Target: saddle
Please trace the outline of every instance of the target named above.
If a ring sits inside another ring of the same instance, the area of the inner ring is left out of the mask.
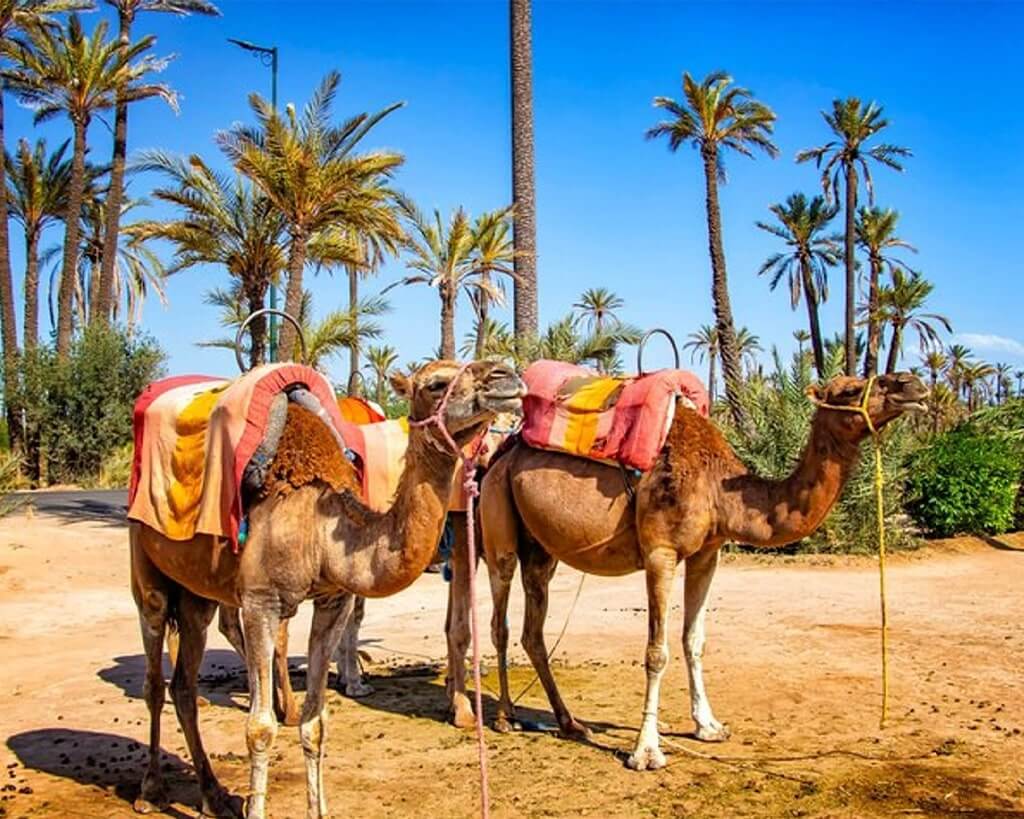
[[[708,394],[698,377],[685,370],[665,369],[631,378],[614,377],[600,374],[581,366],[558,361],[540,360],[529,366],[523,376],[528,391],[523,403],[524,422],[521,437],[527,445],[643,471],[651,470],[665,443],[678,403],[705,416],[710,412]]]

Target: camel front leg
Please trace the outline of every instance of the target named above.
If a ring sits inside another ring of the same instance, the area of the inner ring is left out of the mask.
[[[704,687],[702,658],[705,641],[705,619],[710,588],[719,560],[719,552],[716,548],[710,551],[700,552],[687,558],[685,574],[684,619],[683,641],[689,679],[692,717],[695,723],[695,736],[700,740],[714,742],[727,740],[730,728],[716,721]]]
[[[280,620],[279,605],[270,593],[247,595],[242,607],[242,619],[250,693],[250,709],[246,729],[246,739],[250,757],[250,791],[246,819],[266,819],[266,799],[270,756],[276,736],[278,726],[273,707],[273,683],[272,674],[276,634]]]
[[[448,598],[445,628],[448,656],[446,688],[449,702],[449,714],[451,721],[456,727],[467,729],[475,727],[475,718],[471,701],[467,693],[466,678],[466,656],[471,637],[469,603],[469,574],[468,545],[466,539],[465,514],[451,513],[454,517],[454,541],[450,560],[451,570],[451,579],[448,585]]]
[[[302,711],[299,733],[306,762],[307,778],[307,819],[326,819],[328,811],[323,781],[323,762],[327,736],[327,713],[325,705],[325,695],[330,661],[341,641],[345,627],[352,614],[355,597],[349,593],[316,600],[308,647],[307,691]]]
[[[648,596],[648,640],[645,659],[647,681],[642,723],[636,745],[626,762],[627,767],[637,771],[658,769],[666,766],[666,759],[660,748],[660,739],[658,727],[658,715],[661,680],[668,663],[667,624],[671,589],[678,561],[675,549],[657,548],[645,555],[645,568]]]

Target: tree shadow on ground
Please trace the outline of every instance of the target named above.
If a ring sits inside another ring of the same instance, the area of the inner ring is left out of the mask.
[[[6,744],[25,768],[69,780],[84,786],[95,786],[115,796],[130,806],[139,794],[141,780],[148,761],[148,746],[130,738],[114,734],[66,728],[49,728],[23,732],[10,737]],[[199,804],[199,793],[192,767],[174,753],[161,752],[161,764],[172,803]],[[189,816],[171,806],[163,814],[181,818]]]
[[[127,524],[127,494],[124,490],[99,493],[75,492],[49,494],[45,499],[34,493],[16,493],[12,496],[17,502],[33,506],[37,514],[55,517],[66,523],[93,522],[113,526],[123,526]]]

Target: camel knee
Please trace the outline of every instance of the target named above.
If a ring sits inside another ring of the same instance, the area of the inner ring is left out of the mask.
[[[307,755],[318,755],[326,738],[326,711],[321,711],[318,715],[301,723],[299,729],[300,741],[304,751]]]
[[[524,630],[521,640],[523,648],[531,659],[538,657],[546,657],[546,648],[542,634],[537,632]]]
[[[657,646],[649,646],[646,651],[645,662],[645,667],[648,673],[660,674],[666,668],[668,661],[668,650],[663,646],[659,645]]]
[[[165,703],[166,685],[162,674],[147,674],[143,684],[143,697],[151,713],[156,713],[160,711]]]
[[[247,747],[251,753],[266,753],[273,747],[278,728],[276,719],[272,713],[260,713],[251,716],[247,722],[246,731]]]

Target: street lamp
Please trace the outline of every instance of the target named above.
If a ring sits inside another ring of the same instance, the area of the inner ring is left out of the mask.
[[[272,80],[272,107],[276,113],[277,105],[278,48],[261,46],[244,40],[228,38],[228,41],[249,52],[265,66],[271,68]],[[274,363],[277,358],[277,318],[272,312],[269,317],[269,360]],[[277,288],[271,281],[270,288],[270,309],[277,309]]]

